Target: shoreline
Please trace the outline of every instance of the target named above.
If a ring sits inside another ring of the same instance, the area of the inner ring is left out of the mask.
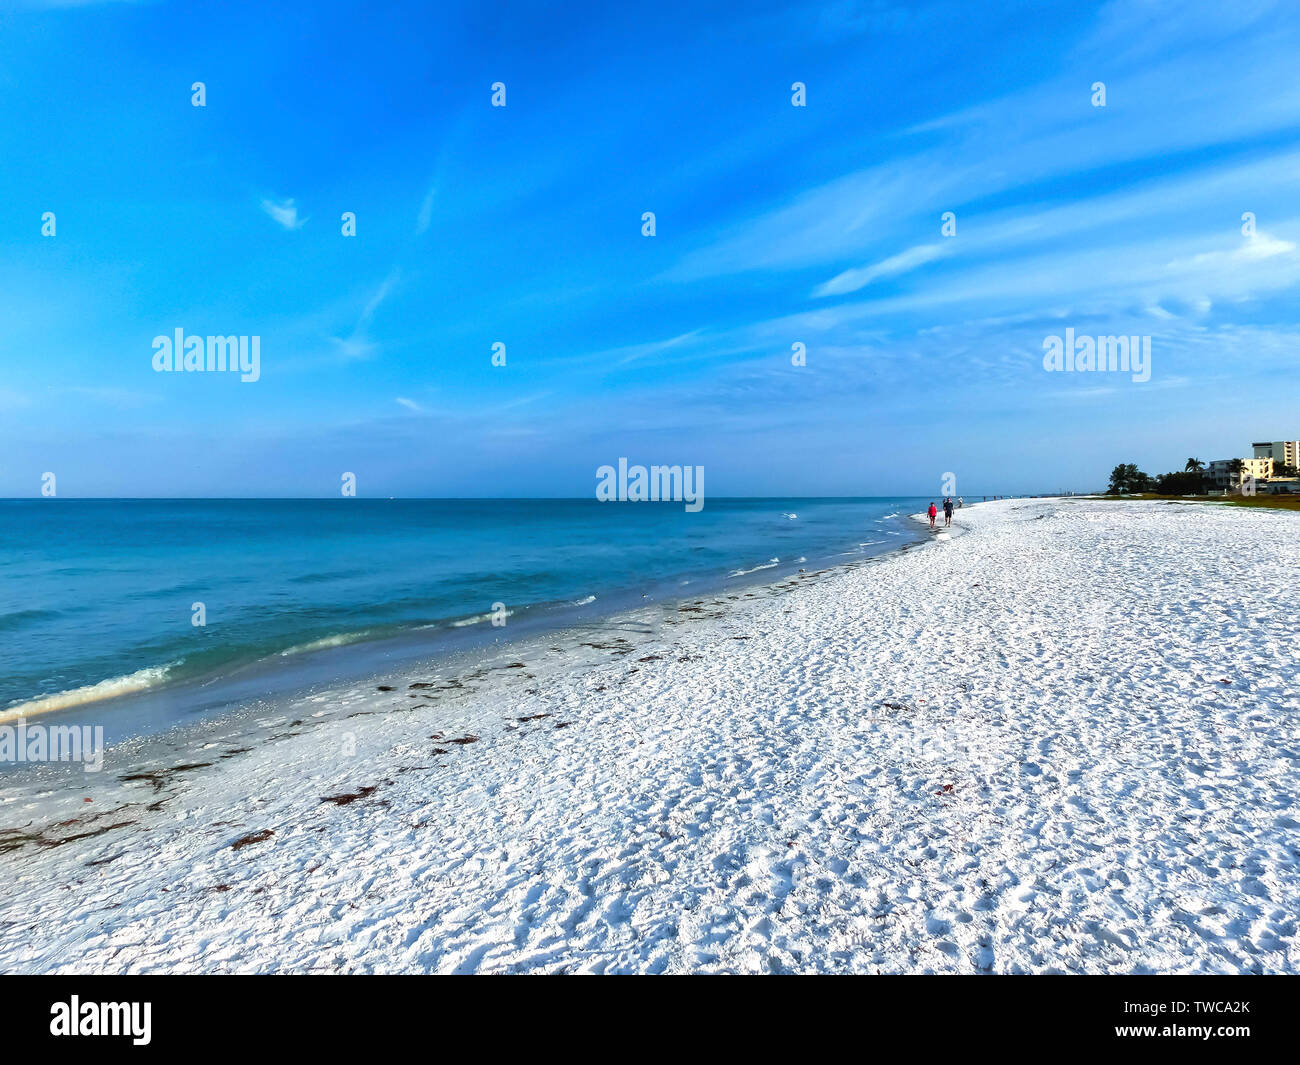
[[[11,971],[471,971],[718,969],[728,971],[1294,971],[1300,964],[1293,928],[1269,916],[1300,883],[1295,858],[1276,849],[1278,801],[1297,795],[1294,714],[1300,701],[1272,654],[1296,655],[1267,637],[1267,625],[1297,608],[1291,587],[1220,585],[1217,552],[1280,533],[1241,511],[1187,525],[1159,521],[1158,503],[1102,504],[1068,499],[987,502],[955,513],[959,535],[735,593],[629,612],[559,649],[543,635],[456,676],[443,669],[405,671],[371,690],[322,691],[186,733],[196,746],[128,747],[84,788],[61,795],[33,780],[0,807],[0,853],[13,887],[0,911],[0,962]],[[1222,620],[1209,644],[1180,607],[1203,581]],[[1280,560],[1248,558],[1254,578],[1285,571],[1300,542],[1300,523],[1283,529]],[[1193,926],[1170,920],[1196,900]],[[1171,530],[1183,530],[1176,560],[1168,552]],[[1217,654],[1236,660],[1227,684]],[[1096,585],[1091,603],[1070,593]]]
[[[723,616],[714,612],[730,603],[767,599],[790,591],[804,581],[865,566],[924,546],[939,538],[929,532],[925,515],[899,513],[899,524],[917,523],[913,538],[882,551],[807,571],[805,567],[775,578],[763,573],[730,574],[709,582],[705,600],[680,592],[637,606],[624,606],[603,614],[598,608],[585,620],[556,625],[535,624],[491,640],[472,638],[485,630],[463,632],[463,646],[411,647],[392,665],[370,665],[347,675],[292,685],[270,697],[220,697],[213,708],[189,722],[178,722],[158,730],[127,735],[104,750],[103,771],[88,775],[77,763],[30,763],[0,765],[0,819],[11,799],[5,792],[25,791],[54,799],[66,785],[69,799],[95,787],[117,769],[135,774],[156,772],[165,758],[184,759],[191,753],[224,745],[245,753],[242,744],[263,742],[262,729],[307,711],[317,717],[329,716],[309,708],[324,699],[339,698],[349,707],[364,695],[424,684],[430,677],[456,690],[498,668],[501,661],[523,659],[531,669],[545,665],[551,673],[562,664],[577,670],[592,668],[600,659],[581,652],[611,630],[640,636],[642,644],[679,622],[680,614],[701,612],[710,620]],[[80,725],[69,711],[52,711],[27,724]],[[242,667],[256,680],[259,666],[275,666],[277,655]],[[618,655],[629,654],[636,647],[624,636],[616,636]],[[147,693],[141,698],[166,697],[174,690],[165,686]],[[85,705],[102,710],[105,704],[132,699],[127,695]],[[366,649],[395,641],[383,640],[336,650]],[[0,820],[0,856],[5,852],[4,825]],[[203,681],[177,684],[179,688],[202,688]],[[568,663],[552,661],[554,653],[567,655]],[[321,664],[330,668],[329,654],[321,654]],[[17,723],[6,718],[0,712],[0,725]],[[801,558],[787,565],[791,569],[807,559]],[[81,812],[60,802],[67,812]]]
[[[832,560],[850,555],[863,560],[898,549],[887,540],[856,544],[847,535],[837,551],[808,558],[776,559],[727,572],[654,577],[635,587],[616,587],[572,601],[514,602],[508,609],[509,625],[489,628],[491,613],[473,612],[432,621],[337,632],[261,653],[258,657],[233,658],[206,672],[184,672],[185,659],[151,664],[69,689],[45,692],[0,710],[0,727],[23,721],[51,725],[103,725],[115,741],[159,733],[185,717],[195,703],[203,713],[226,714],[242,703],[262,698],[289,699],[309,688],[357,681],[394,667],[388,660],[415,666],[504,647],[531,636],[599,623],[645,605],[672,603],[684,597],[761,586],[793,574],[803,563],[816,568],[843,564]],[[884,520],[897,519],[887,537],[907,536],[910,529],[899,511]],[[18,770],[0,762],[0,777]],[[883,550],[863,554],[862,549],[879,545]],[[156,726],[157,719],[170,720],[171,725]]]

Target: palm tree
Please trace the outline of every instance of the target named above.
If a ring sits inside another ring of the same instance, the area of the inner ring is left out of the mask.
[[[1204,464],[1201,460],[1194,458],[1188,458],[1184,468],[1184,472],[1201,472],[1204,468]]]
[[[1229,462],[1228,467],[1232,485],[1239,491],[1242,484],[1242,472],[1245,467],[1245,462],[1240,458],[1234,458]]]

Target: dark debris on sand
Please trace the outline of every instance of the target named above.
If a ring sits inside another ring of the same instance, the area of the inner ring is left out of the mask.
[[[237,851],[247,846],[265,841],[275,834],[270,828],[256,832],[250,833],[241,837],[231,845],[231,849]]]
[[[339,806],[348,805],[358,800],[366,798],[377,790],[377,786],[365,786],[354,792],[322,797],[321,803],[332,803]]]

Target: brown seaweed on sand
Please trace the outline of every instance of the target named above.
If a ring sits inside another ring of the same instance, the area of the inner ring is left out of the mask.
[[[322,797],[321,803],[333,803],[339,806],[348,805],[360,799],[365,798],[377,790],[377,786],[366,786],[353,793],[342,793],[330,796]]]
[[[244,847],[264,841],[274,835],[274,830],[266,829],[256,832],[250,833],[236,840],[231,846],[231,850],[239,850]]]

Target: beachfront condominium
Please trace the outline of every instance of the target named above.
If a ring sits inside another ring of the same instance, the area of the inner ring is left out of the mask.
[[[1252,443],[1254,459],[1272,459],[1277,466],[1285,465],[1295,467],[1300,467],[1300,441],[1292,440],[1288,441],[1262,442]]]
[[[1258,457],[1258,453],[1255,458],[1213,460],[1208,465],[1205,478],[1210,488],[1217,490],[1237,490],[1248,478],[1252,478],[1257,482],[1269,479],[1274,475],[1275,463],[1273,457]],[[1241,462],[1240,473],[1235,476],[1232,471],[1232,464],[1237,461]]]

